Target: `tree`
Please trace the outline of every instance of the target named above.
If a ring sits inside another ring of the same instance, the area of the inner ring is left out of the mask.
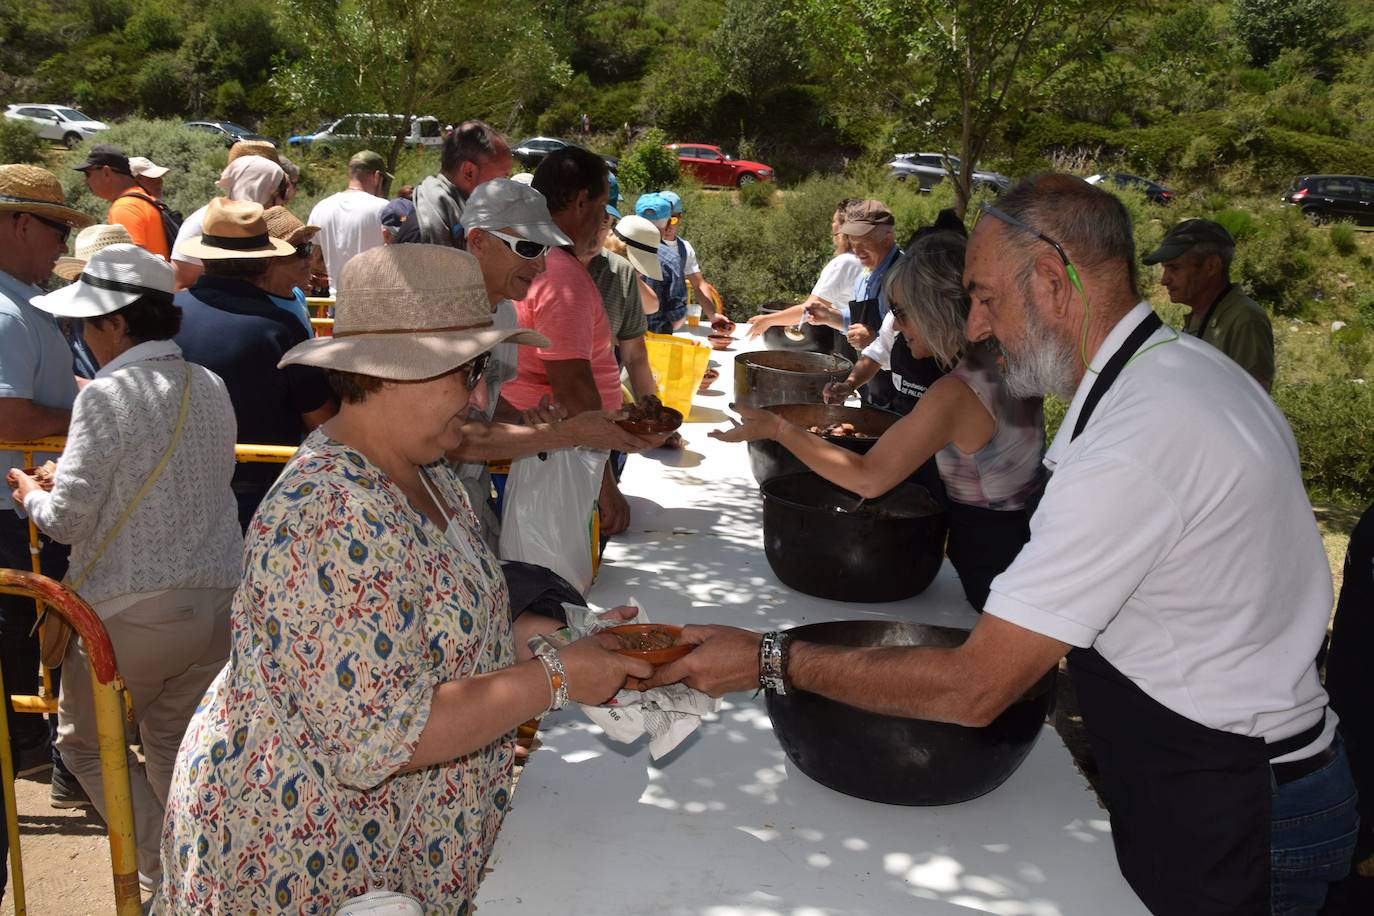
[[[1092,59],[1104,45],[1105,34],[1128,0],[880,0],[861,0],[857,5],[841,0],[796,0],[795,13],[805,24],[807,34],[818,36],[837,68],[850,99],[875,103],[925,134],[938,137],[947,156],[954,145],[946,139],[957,129],[960,167],[954,176],[959,214],[964,214],[971,196],[972,172],[995,134],[1010,118],[1033,111],[1046,101],[1045,87],[1064,70]]]
[[[1283,50],[1290,48],[1306,48],[1320,59],[1331,47],[1334,31],[1343,23],[1343,11],[1330,0],[1236,0],[1232,12],[1232,22],[1253,63],[1257,66],[1265,66],[1275,60]]]
[[[394,170],[414,117],[430,113],[431,107],[447,104],[450,120],[517,111],[530,96],[570,79],[570,71],[545,30],[541,0],[300,0],[280,0],[306,41],[302,58],[276,72],[272,80],[280,96],[296,110],[341,114],[347,111],[373,111],[399,115],[388,155],[389,171]]]

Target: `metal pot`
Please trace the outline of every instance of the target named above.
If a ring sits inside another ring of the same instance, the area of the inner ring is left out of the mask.
[[[1053,705],[1056,671],[1052,668],[1022,697],[986,727],[974,728],[926,720],[874,714],[807,692],[794,690],[783,696],[768,695],[766,705],[779,741],[792,764],[819,783],[846,795],[889,804],[912,805],[956,804],[990,792],[1011,776],[1031,750]],[[788,631],[797,640],[838,646],[960,646],[969,630],[885,621],[840,621],[799,626]]]
[[[813,325],[803,323],[799,335],[795,328],[775,327],[768,328],[763,335],[764,346],[769,350],[796,350],[812,352],[831,353],[836,333],[835,329],[827,325]],[[795,303],[785,301],[765,303],[760,308],[760,314],[772,314],[790,307]]]
[[[737,355],[734,365],[734,403],[745,406],[766,407],[776,404],[821,403],[825,384],[845,379],[853,366],[850,361],[832,355],[794,351],[756,351]]]
[[[808,595],[839,601],[871,603],[904,600],[926,590],[943,563],[947,518],[921,485],[905,481],[882,496],[859,503],[859,497],[811,472],[774,478],[762,485],[765,553],[771,569],[785,585]]]
[[[767,409],[804,428],[815,426],[826,427],[835,423],[851,423],[862,437],[838,436],[824,436],[825,440],[863,455],[875,444],[878,438],[900,419],[900,415],[869,406],[854,407],[841,405],[809,404],[777,404]],[[748,443],[751,467],[756,480],[761,485],[778,476],[808,471],[807,466],[779,443],[769,438]]]

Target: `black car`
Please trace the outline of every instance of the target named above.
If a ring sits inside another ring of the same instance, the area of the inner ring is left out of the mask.
[[[232,147],[236,143],[243,140],[264,141],[275,144],[271,138],[251,131],[247,128],[232,122],[216,120],[186,121],[186,126],[196,129],[214,133],[220,136],[228,147]]]
[[[1331,175],[1300,176],[1282,198],[1283,202],[1297,206],[1315,225],[1334,220],[1348,220],[1365,225],[1374,225],[1374,178],[1366,176]]]
[[[550,152],[567,147],[579,145],[556,138],[539,136],[527,139],[511,149],[513,157],[526,170],[533,171]],[[603,155],[602,158],[612,172],[618,171],[618,158]]]
[[[1166,205],[1170,203],[1173,197],[1173,192],[1158,182],[1128,173],[1118,172],[1106,172],[1093,175],[1084,180],[1093,185],[1110,184],[1119,188],[1131,188],[1144,194],[1148,200],[1157,204]]]

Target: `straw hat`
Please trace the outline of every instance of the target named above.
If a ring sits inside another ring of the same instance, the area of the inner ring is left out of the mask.
[[[25,212],[64,223],[74,228],[82,228],[95,224],[94,219],[66,204],[61,185],[57,177],[47,170],[35,166],[20,164],[0,165],[0,213]]]
[[[206,260],[221,260],[294,255],[295,247],[284,240],[271,237],[262,206],[252,202],[215,198],[210,201],[204,215],[202,235],[184,240],[176,245],[176,253]]]
[[[229,150],[227,162],[231,163],[244,156],[258,156],[268,159],[274,163],[280,165],[280,155],[276,147],[271,142],[252,140],[241,140],[234,143]]]
[[[392,245],[372,248],[348,260],[338,284],[333,335],[301,342],[284,355],[278,366],[309,365],[400,381],[422,380],[445,374],[503,342],[544,347],[550,343],[544,335],[527,328],[501,330],[492,325],[492,311],[478,261],[467,252],[438,245]]]
[[[132,237],[124,226],[117,224],[95,224],[84,229],[75,237],[73,256],[61,256],[52,270],[55,275],[69,281],[74,281],[82,271],[89,258],[97,251],[116,244],[134,244]]]
[[[652,280],[659,281],[663,279],[662,270],[658,255],[661,235],[657,227],[647,219],[640,216],[632,215],[622,217],[612,229],[613,234],[625,244],[628,258],[639,272]]]
[[[114,244],[93,253],[77,281],[52,293],[34,297],[30,304],[48,313],[64,317],[87,318],[110,314],[145,296],[157,296],[171,303],[174,289],[174,272],[171,266],[159,256],[133,244]]]
[[[282,206],[274,206],[264,212],[263,216],[270,236],[275,239],[280,239],[295,247],[310,241],[321,229],[317,226],[303,224],[290,210]]]

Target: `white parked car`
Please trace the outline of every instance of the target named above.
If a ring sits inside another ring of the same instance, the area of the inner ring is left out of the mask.
[[[320,148],[321,152],[326,152],[330,146],[360,141],[367,142],[380,142],[392,139],[403,116],[397,115],[363,113],[351,114],[325,122],[313,133],[288,137],[288,145],[294,147],[307,146]],[[405,144],[416,148],[441,146],[443,142],[442,126],[436,118],[431,116],[417,116],[411,121],[409,135]]]
[[[39,135],[44,139],[61,142],[70,148],[82,142],[98,132],[109,129],[107,124],[89,117],[76,109],[59,105],[37,104],[10,104],[3,115],[9,119],[29,122],[37,127]]]

